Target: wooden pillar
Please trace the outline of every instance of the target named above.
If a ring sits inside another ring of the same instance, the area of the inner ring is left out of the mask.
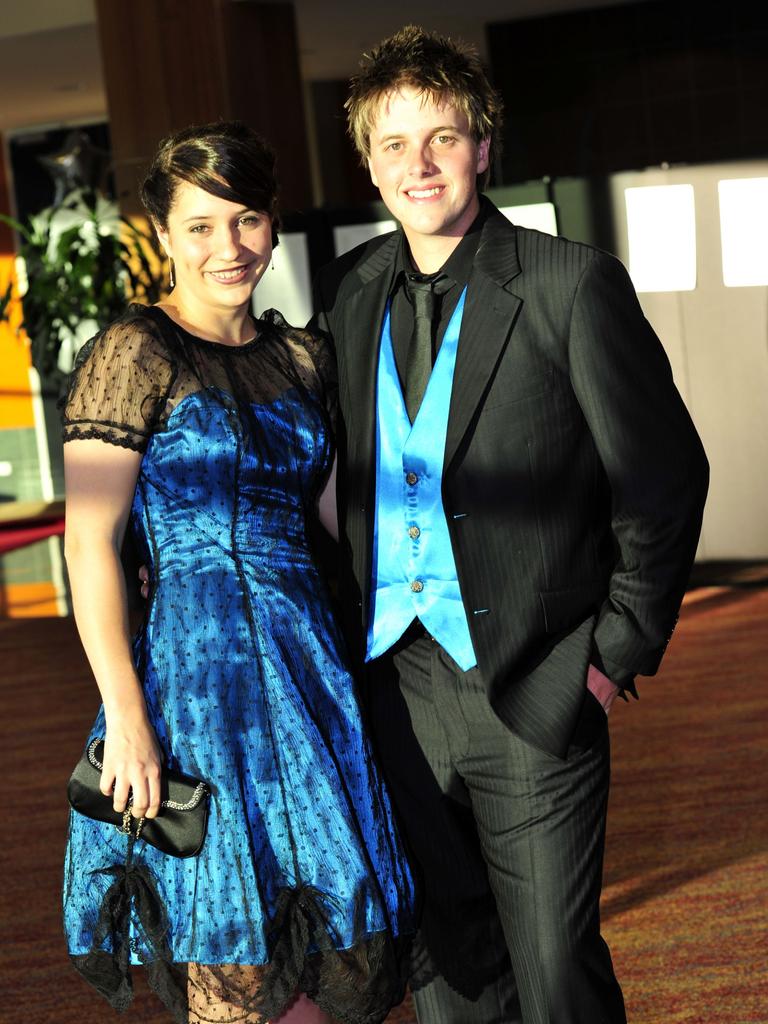
[[[249,0],[99,0],[96,4],[117,186],[124,214],[140,213],[136,186],[161,138],[190,124],[235,118],[245,122],[265,136],[277,150],[282,210],[305,209],[313,205],[294,10],[291,3],[261,3]]]
[[[0,134],[0,213],[8,216],[12,214],[8,177],[6,167],[4,139]],[[12,228],[0,220],[0,256],[6,256],[14,253],[14,244]]]
[[[368,170],[361,166],[358,155],[346,130],[347,119],[344,104],[349,91],[349,86],[346,80],[312,82],[310,89],[315,123],[322,198],[325,205],[333,207],[358,206],[381,200],[378,189],[372,184]]]

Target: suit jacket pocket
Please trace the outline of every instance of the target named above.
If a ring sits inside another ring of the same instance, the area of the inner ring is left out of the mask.
[[[596,580],[576,587],[549,591],[541,591],[539,595],[544,617],[545,631],[551,635],[567,631],[597,609],[606,596],[606,582]]]
[[[551,370],[542,373],[526,375],[519,377],[510,377],[504,381],[497,380],[483,408],[484,412],[503,408],[514,403],[549,392],[553,385],[553,375]]]
[[[582,707],[571,737],[569,747],[569,755],[591,749],[607,730],[608,726],[608,717],[599,701],[590,691],[586,690]]]

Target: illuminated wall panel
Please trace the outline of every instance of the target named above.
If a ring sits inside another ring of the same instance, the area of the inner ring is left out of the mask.
[[[553,235],[557,235],[558,231],[555,207],[553,203],[545,202],[513,206],[507,206],[500,208],[500,212],[504,214],[512,223],[522,227],[535,229]]]
[[[312,310],[311,282],[306,233],[285,233],[280,235],[280,243],[273,253],[272,265],[264,273],[254,293],[253,309],[257,315],[269,308],[276,308],[292,326],[304,327],[310,318]]]
[[[376,222],[336,226],[333,230],[335,250],[337,257],[374,237],[395,230],[398,224],[393,220],[384,220]]]
[[[696,289],[696,238],[694,190],[691,184],[680,184],[629,188],[625,189],[630,274],[637,292],[687,291]]]
[[[743,287],[768,285],[768,177],[719,180],[718,185],[722,254],[723,280],[726,287]]]

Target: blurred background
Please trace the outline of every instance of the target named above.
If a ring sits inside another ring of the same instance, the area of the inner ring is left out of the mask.
[[[268,3],[243,0],[2,0],[0,24],[0,211],[25,225],[33,241],[4,222],[0,229],[0,486],[0,616],[67,614],[69,606],[60,546],[62,465],[55,400],[78,346],[131,295],[153,302],[166,283],[135,198],[137,182],[160,137],[187,124],[237,116],[263,132],[278,149],[284,229],[275,267],[256,291],[256,311],[274,305],[298,325],[311,314],[310,282],[320,265],[369,236],[392,226],[346,135],[343,102],[361,52],[409,21],[475,44],[505,104],[504,149],[494,168],[490,197],[516,222],[608,248],[628,265],[645,311],[667,349],[679,387],[701,434],[712,465],[712,484],[699,553],[699,561],[768,559],[768,121],[768,5],[739,0],[638,0],[586,7],[577,0],[452,0],[372,5],[350,0]]]

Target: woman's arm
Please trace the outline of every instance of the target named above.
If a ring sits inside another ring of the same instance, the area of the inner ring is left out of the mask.
[[[318,517],[321,523],[334,540],[339,540],[336,493],[337,465],[337,456],[334,456],[332,467],[324,486],[317,500],[317,507]]]
[[[96,440],[73,440],[64,445],[66,492],[65,556],[69,573],[76,623],[104,704],[106,723],[104,762],[100,790],[107,795],[112,791],[114,810],[124,811],[131,790],[133,797],[132,812],[135,817],[156,817],[160,804],[160,753],[147,713],[142,687],[135,671],[131,651],[125,583],[119,555],[142,458],[140,453]]]

